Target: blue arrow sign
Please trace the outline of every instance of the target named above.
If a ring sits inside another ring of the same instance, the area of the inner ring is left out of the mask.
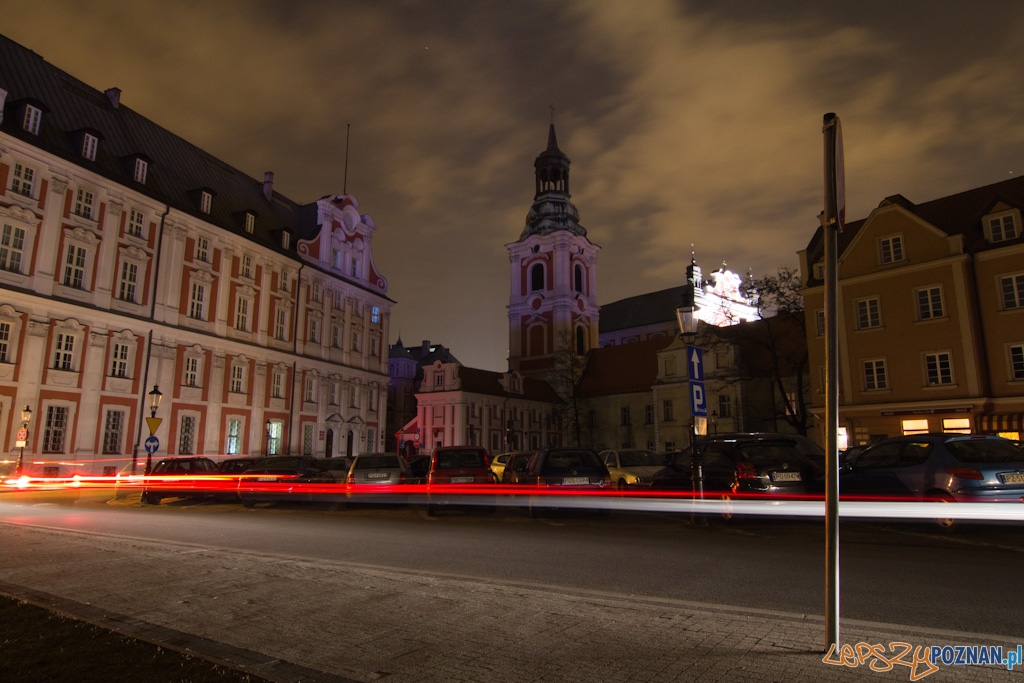
[[[144,445],[145,449],[147,453],[152,454],[156,452],[159,448],[159,439],[155,436],[150,436],[145,440]]]
[[[703,350],[699,347],[687,345],[686,350],[686,354],[688,366],[689,379],[704,382]]]

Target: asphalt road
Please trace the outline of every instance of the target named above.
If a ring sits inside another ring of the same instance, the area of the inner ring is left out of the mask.
[[[276,506],[245,509],[239,505],[169,500],[158,506],[108,502],[109,494],[83,494],[74,505],[17,504],[0,497],[0,521],[293,557],[339,561],[443,575],[484,578],[489,581],[533,584],[557,591],[560,587],[821,615],[824,610],[824,529],[817,520],[743,519],[694,527],[687,516],[617,512],[606,518],[589,511],[560,511],[535,520],[518,508],[499,508],[497,512],[456,508],[430,518],[422,506],[334,508],[323,506]],[[842,618],[984,634],[1024,635],[1024,618],[1012,606],[1024,557],[1024,530],[1020,526],[972,525],[950,535],[923,523],[864,523],[843,521],[841,548]]]

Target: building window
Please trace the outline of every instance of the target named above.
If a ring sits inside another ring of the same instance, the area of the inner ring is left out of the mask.
[[[583,284],[583,268],[578,263],[574,268],[574,291],[581,293],[584,291]]]
[[[94,213],[94,204],[95,198],[93,192],[81,188],[77,188],[76,197],[74,207],[74,214],[86,219],[92,220]]]
[[[26,233],[24,229],[10,225],[5,223],[0,238],[0,269],[10,272],[21,273],[21,266],[23,259]]]
[[[332,248],[331,257],[331,263],[333,268],[337,270],[341,270],[342,266],[342,254],[340,250]]]
[[[358,408],[358,393],[357,388],[354,386],[350,388],[349,397],[349,404],[351,408]]]
[[[65,453],[65,440],[68,421],[68,408],[64,406],[51,406],[47,407],[42,448],[44,453]]]
[[[1018,236],[1018,232],[1016,228],[1013,214],[1007,214],[1002,216],[990,218],[989,222],[990,238],[990,243],[997,243],[1014,239]]]
[[[103,450],[103,454],[119,454],[121,451],[122,438],[124,430],[124,412],[119,410],[109,410],[104,421]]]
[[[930,431],[928,421],[927,419],[906,419],[901,421],[901,424],[903,435],[927,434]]]
[[[825,332],[825,312],[821,309],[815,310],[815,328],[817,337],[824,336]]]
[[[26,105],[22,125],[24,130],[34,135],[39,135],[42,112],[40,109],[30,104]]]
[[[231,368],[230,389],[228,390],[232,393],[244,393],[245,390],[244,383],[245,370],[243,366],[235,363]]]
[[[361,271],[359,259],[353,258],[351,260],[351,274],[354,279],[359,279],[361,276]]]
[[[196,239],[195,256],[195,260],[203,262],[209,262],[209,240],[206,238],[201,236]]]
[[[0,322],[0,363],[7,363],[11,362],[10,346],[12,330],[12,324],[5,322]]]
[[[1024,274],[1009,276],[1000,278],[1000,286],[1002,298],[1003,309],[1006,310],[1024,307]]]
[[[136,182],[144,185],[146,182],[148,171],[148,163],[144,160],[136,157],[134,165],[133,177]]]
[[[254,234],[255,215],[247,212],[245,215],[245,225],[244,225],[246,233],[250,234]]]
[[[280,448],[282,436],[282,423],[278,421],[270,421],[268,432],[267,455],[276,455],[280,453]]]
[[[86,132],[83,137],[83,141],[81,153],[83,157],[89,160],[95,160],[98,143],[98,139],[96,136]]]
[[[30,167],[17,163],[14,166],[11,189],[14,193],[29,197],[33,194],[35,170]]]
[[[919,320],[924,320],[935,319],[944,317],[944,312],[941,287],[930,287],[917,290],[917,304]]]
[[[436,373],[434,377],[434,386],[439,388],[443,387],[444,381],[444,377],[442,373]]]
[[[649,425],[654,424],[654,405],[652,404],[645,405],[645,409],[644,424]]]
[[[241,297],[236,301],[236,322],[235,326],[236,330],[245,332],[248,331],[249,303],[249,299]]]
[[[676,447],[675,442],[671,441],[667,441],[665,442],[665,446],[664,448],[665,452],[670,452],[675,451]]]
[[[359,353],[361,350],[361,335],[359,330],[354,330],[352,334],[352,351]]]
[[[863,299],[856,302],[857,314],[857,329],[867,329],[880,327],[880,320],[879,301],[877,298]]]
[[[189,311],[189,317],[194,319],[201,320],[205,320],[205,285],[197,282],[193,282],[191,288]]]
[[[129,219],[127,227],[127,232],[130,236],[142,238],[145,222],[144,213],[132,207],[129,213]]]
[[[196,357],[186,357],[184,360],[183,385],[189,387],[198,387],[199,369],[199,359]]]
[[[883,390],[888,388],[885,359],[871,359],[862,362],[864,381],[864,387],[865,391]]]
[[[904,260],[904,256],[902,244],[902,237],[898,235],[881,238],[879,242],[880,256],[880,262],[882,265],[899,262]]]
[[[1011,378],[1014,380],[1024,380],[1024,344],[1020,344],[1009,347],[1011,372]]]
[[[330,388],[329,403],[332,405],[340,405],[340,383],[336,381],[330,381]]]
[[[307,378],[305,384],[305,401],[308,403],[314,403],[316,398],[315,385],[315,380],[311,378]]]
[[[244,254],[241,261],[240,276],[246,278],[252,279],[252,257],[248,254]]]
[[[313,283],[311,294],[311,298],[313,302],[317,303],[321,303],[322,287],[319,282]]]
[[[283,341],[287,341],[287,311],[278,308],[275,313],[275,333],[274,335],[277,340]]]
[[[271,391],[271,398],[283,398],[284,373],[280,371],[274,371],[272,376]]]
[[[332,340],[331,345],[335,348],[341,348],[341,327],[338,325],[332,325]]]
[[[53,368],[58,370],[73,371],[75,363],[75,346],[76,336],[70,333],[58,333],[56,339],[56,344],[54,354]]]
[[[308,338],[311,343],[319,343],[319,337],[320,331],[319,324],[319,320],[315,318],[311,318],[309,321],[309,333]]]
[[[239,455],[241,448],[241,420],[237,419],[229,419],[227,424],[226,453],[230,455]]]
[[[538,263],[532,266],[530,270],[530,280],[531,282],[530,291],[539,291],[544,289],[544,269],[542,264]]]
[[[120,300],[132,303],[136,303],[136,296],[138,272],[138,268],[137,264],[125,261],[122,265],[118,297]]]
[[[288,292],[289,290],[289,273],[286,271],[282,271],[280,277],[281,285],[280,287],[281,291]]]
[[[303,455],[313,455],[314,450],[314,425],[306,424],[303,427]]]
[[[129,357],[130,349],[129,345],[125,343],[113,343],[112,352],[111,371],[110,376],[120,378],[128,378]]]
[[[200,208],[201,212],[205,214],[209,214],[211,210],[212,204],[212,194],[206,191],[202,191],[200,195]]]
[[[380,308],[377,306],[373,306],[371,309],[371,323],[375,325],[380,323]]]
[[[183,415],[180,422],[178,452],[180,454],[194,454],[195,450],[196,418],[191,415]]]
[[[670,399],[663,401],[663,422],[670,422],[674,421],[673,403],[674,402]]]
[[[69,245],[65,262],[63,281],[64,286],[77,289],[83,289],[85,278],[85,271],[87,259],[87,253],[84,248],[74,245]]]
[[[718,399],[718,413],[720,418],[724,419],[732,417],[732,397],[727,394],[719,394]]]
[[[953,383],[950,353],[946,352],[925,353],[925,370],[927,386],[951,385]]]
[[[970,434],[972,430],[970,418],[943,418],[942,423],[942,432],[953,433]]]
[[[630,415],[630,410],[629,406],[622,406],[620,409],[620,422],[621,426],[631,426]]]

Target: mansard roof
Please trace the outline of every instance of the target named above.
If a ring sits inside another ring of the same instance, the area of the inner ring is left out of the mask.
[[[318,227],[308,221],[309,209],[273,191],[269,200],[264,194],[264,180],[257,180],[181,138],[120,102],[119,89],[101,92],[45,61],[40,55],[0,35],[0,88],[7,91],[0,131],[169,206],[269,248],[281,250],[278,230],[289,230],[297,239],[316,235]],[[21,102],[42,102],[44,111],[38,136],[24,130],[16,113]],[[76,131],[96,130],[102,138],[94,162],[84,158],[75,142]],[[134,181],[132,165],[138,156],[150,163],[144,185]],[[209,215],[201,212],[195,193],[205,189],[215,196]],[[254,234],[246,234],[244,215],[247,211],[255,216]]]
[[[688,285],[679,286],[640,295],[602,305],[599,314],[599,332],[603,333],[643,326],[676,321],[676,309],[681,305],[683,293],[687,290]]]
[[[549,384],[541,380],[528,377],[522,377],[522,386],[523,390],[521,394],[507,392],[502,385],[501,381],[506,373],[497,372],[463,366],[458,369],[458,374],[463,392],[552,403],[562,403],[561,399]]]
[[[580,387],[580,395],[585,396],[593,396],[628,393],[649,392],[655,384],[658,374],[658,352],[666,348],[676,340],[674,336],[594,349],[588,353],[586,366]]]

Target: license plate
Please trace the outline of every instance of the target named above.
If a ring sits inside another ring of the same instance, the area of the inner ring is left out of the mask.
[[[258,477],[257,476],[256,481],[261,482],[273,482],[277,481],[277,477]]]
[[[773,481],[779,482],[780,481],[801,481],[803,476],[798,472],[773,472],[772,477]]]
[[[389,477],[389,474],[385,472],[373,472],[369,473],[366,473],[365,476],[366,479],[385,479]]]
[[[1002,475],[1004,483],[1009,484],[1024,484],[1024,474],[1006,474]]]
[[[562,481],[562,485],[585,485],[590,483],[589,477],[565,477]]]
[[[472,483],[474,481],[474,477],[470,476],[458,476],[450,478],[450,482],[454,484],[468,483]]]

